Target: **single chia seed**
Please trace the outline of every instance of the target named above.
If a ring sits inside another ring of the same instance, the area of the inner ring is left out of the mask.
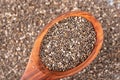
[[[73,68],[77,66],[81,63],[86,60],[87,56],[88,57],[92,50],[94,46],[95,40],[95,32],[92,24],[84,18],[74,16],[76,17],[70,17],[56,23],[48,32],[44,38],[42,44],[41,48],[40,55],[44,64],[50,69],[48,70],[59,71],[65,71]]]

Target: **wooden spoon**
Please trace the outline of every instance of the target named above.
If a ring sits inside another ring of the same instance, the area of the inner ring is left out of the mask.
[[[90,14],[86,12],[80,11],[73,11],[65,13],[54,19],[49,23],[46,25],[37,38],[35,42],[30,56],[29,61],[27,65],[26,69],[21,79],[22,80],[53,80],[72,75],[80,71],[91,63],[96,57],[97,56],[100,49],[102,45],[103,41],[103,31],[100,23]],[[77,66],[67,71],[61,72],[55,71],[51,71],[43,65],[43,64],[40,57],[40,51],[41,51],[40,49],[42,41],[44,37],[47,33],[50,28],[53,27],[54,24],[68,17],[70,17],[71,16],[80,16],[84,18],[85,18],[92,23],[96,33],[96,40],[94,48],[90,55],[86,60]]]

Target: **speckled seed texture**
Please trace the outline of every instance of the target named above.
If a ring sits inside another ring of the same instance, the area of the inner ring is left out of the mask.
[[[0,0],[0,80],[19,80],[22,75],[24,71],[29,58],[32,47],[34,42],[38,35],[46,24],[59,15],[68,11],[73,11],[77,10],[86,11],[92,14],[101,24],[104,31],[104,42],[102,48],[97,57],[91,64],[80,72],[75,74],[76,75],[71,76],[61,79],[62,80],[120,80],[120,0]],[[71,39],[76,40],[74,37]],[[74,49],[77,50],[79,49]]]
[[[47,67],[51,70],[58,71],[65,71],[67,70],[75,67],[81,63],[86,60],[86,59],[89,55],[93,49],[96,38],[94,29],[92,24],[84,18],[80,17],[70,17],[65,19],[55,24],[48,32],[43,40],[41,49],[40,54],[43,62],[46,66]]]

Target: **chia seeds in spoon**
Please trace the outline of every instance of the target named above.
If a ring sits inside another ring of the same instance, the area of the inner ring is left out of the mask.
[[[90,54],[92,51],[94,47],[94,44],[96,40],[96,35],[93,26],[89,21],[82,17],[78,17],[74,16],[76,17],[70,17],[56,23],[48,32],[44,38],[42,44],[40,54],[40,58],[41,56],[42,61],[49,70],[56,71],[65,71],[73,68],[77,66],[87,59],[87,58]]]

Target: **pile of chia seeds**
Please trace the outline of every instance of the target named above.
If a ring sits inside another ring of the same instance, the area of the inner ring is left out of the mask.
[[[73,16],[75,17],[70,17],[63,19],[65,20],[60,21],[53,26],[48,32],[44,38],[42,44],[40,54],[41,59],[42,57],[42,61],[50,70],[57,71],[65,71],[73,68],[77,66],[84,61],[85,61],[90,54],[94,47],[94,44],[96,40],[96,34],[94,30],[93,26],[89,21],[82,17],[81,17]]]
[[[56,17],[60,15],[69,11],[74,11],[76,10],[89,12],[91,14],[101,23],[104,33],[104,40],[102,48],[97,57],[89,66],[74,75],[60,79],[61,80],[120,80],[120,0],[0,0],[0,80],[20,80],[20,79],[24,72],[34,43],[37,37],[46,24]],[[80,52],[77,48],[77,52]],[[74,29],[76,28],[71,28]]]

